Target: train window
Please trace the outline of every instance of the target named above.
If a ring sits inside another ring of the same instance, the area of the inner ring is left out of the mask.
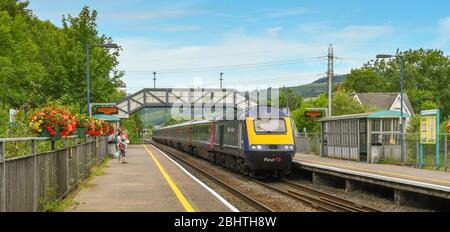
[[[286,131],[286,127],[285,120],[283,119],[256,119],[258,120],[254,120],[254,126],[255,132],[260,133],[285,133]]]
[[[225,131],[224,136],[224,144],[226,145],[235,146],[239,146],[238,130],[239,123],[235,121],[233,122],[229,122],[225,123],[224,127]]]

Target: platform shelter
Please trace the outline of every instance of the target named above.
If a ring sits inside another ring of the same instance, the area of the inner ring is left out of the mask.
[[[321,141],[322,141],[320,154],[324,157],[352,160],[375,163],[380,159],[385,158],[400,160],[401,158],[400,123],[400,112],[396,111],[381,111],[377,112],[327,117],[318,121],[321,123]],[[412,116],[404,112],[402,120],[405,126]]]

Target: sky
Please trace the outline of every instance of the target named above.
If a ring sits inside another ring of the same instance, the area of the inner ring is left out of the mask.
[[[260,0],[232,0],[222,1],[188,0],[184,1],[102,0],[79,1],[71,0],[30,0],[30,8],[39,19],[47,19],[61,27],[61,15],[77,15],[85,5],[98,11],[98,28],[100,33],[110,37],[123,48],[119,59],[120,63],[119,68],[126,73],[123,79],[127,86],[126,91],[132,93],[144,88],[153,88],[153,72],[156,72],[156,87],[219,88],[219,75],[223,72],[223,87],[241,90],[250,90],[271,87],[293,86],[310,83],[326,75],[328,47],[332,43],[335,57],[334,74],[346,74],[382,53],[394,54],[398,49],[402,50],[422,48],[442,49],[448,56],[450,48],[450,1],[384,0],[371,1],[353,0],[328,1],[322,0],[307,1],[281,0],[274,1]]]

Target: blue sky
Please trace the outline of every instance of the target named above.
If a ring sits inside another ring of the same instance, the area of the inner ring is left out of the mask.
[[[291,1],[287,0],[271,1],[213,1],[195,0],[187,1],[97,0],[93,1],[45,0],[31,0],[30,8],[40,19],[49,19],[57,25],[61,25],[61,16],[69,14],[77,15],[83,6],[87,5],[98,11],[98,25],[100,33],[110,36],[124,48],[120,58],[120,68],[126,72],[124,79],[127,85],[127,92],[131,93],[145,87],[153,87],[152,72],[157,71],[157,87],[219,87],[219,73],[223,72],[224,86],[228,88],[249,89],[298,85],[312,82],[325,74],[327,66],[326,61],[318,58],[326,55],[329,43],[334,45],[335,56],[339,57],[335,64],[335,74],[344,74],[373,58],[377,53],[395,53],[396,49],[435,48],[444,50],[449,55],[450,48],[450,1],[389,1],[385,0],[371,1],[352,0],[328,1],[321,0],[311,1]]]

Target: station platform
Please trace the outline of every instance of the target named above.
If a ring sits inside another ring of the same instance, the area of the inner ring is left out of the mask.
[[[74,199],[78,204],[67,209],[66,211],[73,212],[148,212],[193,212],[197,211],[206,212],[228,212],[237,211],[237,209],[220,196],[181,167],[168,157],[150,145],[129,145],[126,157],[128,164],[120,164],[116,158],[109,162],[104,175],[95,177],[94,182],[94,186],[81,190]]]
[[[361,162],[335,159],[311,155],[301,154],[297,153],[294,158],[294,167],[315,172],[336,176],[351,180],[366,182],[396,189],[403,190],[450,199],[450,172],[428,170],[396,165],[382,164],[372,164]]]

